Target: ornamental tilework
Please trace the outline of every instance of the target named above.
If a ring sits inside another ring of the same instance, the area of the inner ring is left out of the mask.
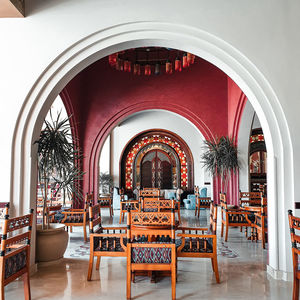
[[[133,164],[136,156],[140,149],[146,145],[153,143],[160,143],[168,145],[175,150],[178,156],[180,161],[181,173],[181,187],[187,187],[188,183],[188,175],[187,160],[185,152],[181,148],[180,144],[178,142],[174,141],[169,137],[158,135],[154,135],[152,136],[148,136],[144,137],[139,141],[134,144],[132,148],[127,155],[125,164],[126,168],[125,171],[125,175],[126,189],[133,189]]]

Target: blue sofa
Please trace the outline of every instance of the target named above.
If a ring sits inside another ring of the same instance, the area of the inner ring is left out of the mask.
[[[194,194],[189,194],[186,199],[183,199],[184,205],[185,208],[188,209],[193,210],[195,209],[196,195]],[[200,189],[200,197],[207,197],[207,189],[208,188],[204,187]]]

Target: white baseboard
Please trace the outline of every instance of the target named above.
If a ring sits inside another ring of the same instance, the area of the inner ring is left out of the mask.
[[[293,281],[293,273],[291,272],[287,272],[279,270],[275,270],[274,268],[269,265],[267,265],[267,273],[273,278],[277,280],[292,281]]]

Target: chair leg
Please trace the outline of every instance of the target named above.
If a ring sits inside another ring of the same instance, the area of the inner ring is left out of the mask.
[[[200,216],[200,207],[198,207],[198,219]]]
[[[265,249],[265,241],[266,239],[264,230],[262,230],[262,248]]]
[[[181,217],[180,212],[180,208],[178,208],[178,218],[180,224],[181,222]]]
[[[221,237],[223,237],[224,229],[224,224],[222,221],[221,226]]]
[[[96,270],[99,270],[101,258],[100,256],[97,256],[96,265]]]
[[[175,300],[176,298],[176,268],[177,267],[173,266],[171,272],[171,277],[172,293],[172,300]]]
[[[299,281],[294,274],[293,287],[293,297],[292,299],[294,300],[298,300],[299,298]],[[295,272],[294,273],[295,275]]]
[[[30,273],[26,273],[23,275],[24,289],[24,296],[25,300],[31,300],[30,282],[29,274]]]
[[[131,299],[131,268],[128,266],[128,262],[127,265],[127,292],[126,290],[127,296],[127,300]]]
[[[125,212],[122,212],[122,220],[124,223],[125,213]]]
[[[5,300],[5,291],[3,282],[1,282],[0,298],[0,300]]]
[[[87,242],[87,237],[86,224],[84,224],[83,227],[84,238],[84,242]]]
[[[135,272],[132,272],[131,277],[132,284],[133,283],[135,283]]]
[[[195,216],[197,216],[197,206],[195,206]]]
[[[120,213],[119,224],[121,224],[122,220],[122,209],[120,209]]]
[[[228,236],[228,228],[229,228],[228,224],[226,224],[225,233],[225,242],[227,242]]]
[[[243,226],[240,226],[240,232],[242,232],[243,228]]]
[[[92,274],[93,268],[94,257],[92,253],[90,253],[89,264],[87,279],[89,281],[91,281]]]
[[[214,270],[217,284],[218,283],[220,283],[220,281],[218,267],[217,259],[217,255],[211,260],[213,260]]]
[[[215,272],[214,267],[214,262],[212,257],[211,260],[212,268],[213,272]]]
[[[73,231],[72,227],[73,228],[74,227],[70,226],[70,233],[74,232]]]

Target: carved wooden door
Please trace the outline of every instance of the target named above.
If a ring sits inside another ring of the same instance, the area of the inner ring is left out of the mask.
[[[141,178],[142,188],[156,188],[167,189],[172,188],[172,168],[171,161],[169,156],[166,152],[159,150],[152,150],[147,153],[144,157],[142,162],[141,173]]]

